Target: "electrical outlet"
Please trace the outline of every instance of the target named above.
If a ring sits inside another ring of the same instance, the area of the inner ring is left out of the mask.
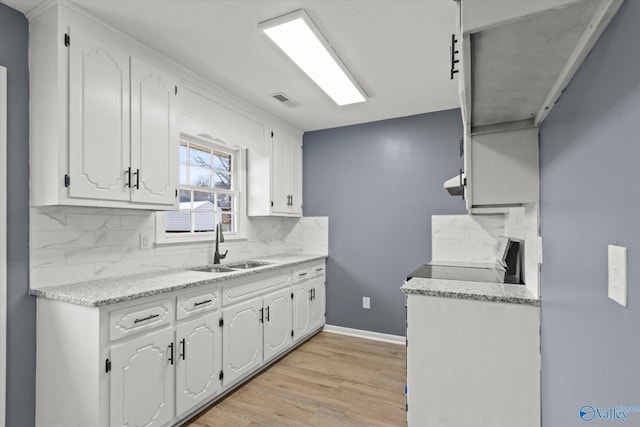
[[[365,309],[370,309],[370,297],[363,296],[362,303],[362,307]]]
[[[148,250],[153,249],[153,243],[154,245],[152,234],[150,233],[140,233],[140,250]]]
[[[608,245],[608,297],[623,306],[627,308],[627,248],[613,245]]]

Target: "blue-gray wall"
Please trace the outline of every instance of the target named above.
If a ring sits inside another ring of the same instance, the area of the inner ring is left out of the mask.
[[[28,136],[29,116],[28,93],[29,88],[28,67],[28,41],[29,29],[28,22],[23,14],[0,3],[0,65],[7,67],[8,103],[8,125],[7,170],[8,182],[7,201],[8,231],[7,235],[8,261],[7,316],[7,409],[6,427],[33,426],[35,419],[35,298],[28,295],[28,254],[29,235],[28,230],[28,187],[29,179]]]
[[[541,129],[541,225],[544,260],[542,267],[542,414],[544,427],[585,425],[578,415],[583,404],[601,408],[622,405],[640,405],[640,144],[639,135],[640,113],[640,55],[638,49],[640,38],[640,1],[627,0],[573,80]],[[616,244],[628,247],[628,308],[623,308],[607,298],[607,244]],[[640,425],[640,414],[631,414],[625,425]],[[616,421],[596,419],[590,425],[617,425]]]
[[[450,196],[442,187],[443,182],[457,174],[462,165],[458,142],[463,132],[459,109],[326,130],[304,133],[304,216],[329,216],[329,258],[327,268],[327,324],[397,335],[405,335],[405,319],[404,298],[399,289],[406,275],[431,258],[431,215],[465,213],[464,201]],[[362,309],[362,296],[371,296],[371,310]]]

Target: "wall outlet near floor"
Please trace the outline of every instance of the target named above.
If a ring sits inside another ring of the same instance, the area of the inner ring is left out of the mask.
[[[151,233],[140,233],[140,250],[148,250],[153,249],[154,242],[153,241],[153,237]]]
[[[362,303],[362,307],[365,309],[370,309],[370,297],[363,296]]]
[[[608,297],[623,306],[627,308],[627,248],[614,245],[608,245]]]

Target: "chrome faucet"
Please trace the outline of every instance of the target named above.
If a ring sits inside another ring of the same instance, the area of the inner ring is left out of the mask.
[[[215,234],[216,232],[215,241],[215,246],[214,259],[213,263],[216,264],[220,264],[220,261],[225,258],[228,252],[228,249],[224,254],[220,254],[219,249],[219,243],[225,242],[224,241],[224,237],[222,232],[220,223],[216,223],[216,229]]]

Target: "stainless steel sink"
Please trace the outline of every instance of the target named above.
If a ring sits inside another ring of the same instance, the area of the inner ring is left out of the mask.
[[[194,271],[198,271],[216,273],[225,273],[256,268],[265,266],[273,264],[269,262],[251,261],[244,261],[242,262],[238,262],[220,265],[218,264],[192,268],[190,270]]]
[[[242,270],[257,268],[273,264],[269,262],[251,261],[244,261],[242,262],[238,262],[234,263],[226,264],[223,266],[225,267],[233,269],[244,269]]]
[[[212,265],[214,266],[211,265],[207,266],[193,268],[189,270],[196,271],[198,271],[216,273],[222,273],[238,271],[236,269],[225,267],[227,266]]]

